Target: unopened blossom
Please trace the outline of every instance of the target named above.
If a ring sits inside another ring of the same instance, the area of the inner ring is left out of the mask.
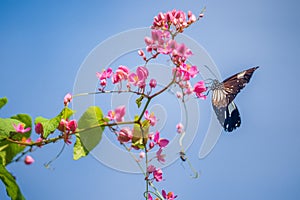
[[[72,97],[73,96],[69,93],[67,93],[64,98],[64,105],[67,106],[70,101],[71,103]]]
[[[139,57],[140,55],[143,59],[144,60],[146,61],[147,59],[143,50],[138,50]]]
[[[37,123],[35,126],[35,132],[38,134],[43,134],[43,127],[41,123]]]
[[[31,156],[27,155],[24,160],[24,162],[26,165],[30,165],[31,164],[35,161]]]
[[[21,133],[25,133],[31,130],[31,128],[29,127],[25,129],[25,128],[23,123],[19,123],[18,125],[13,124],[13,126],[16,132]]]
[[[157,84],[157,81],[155,79],[151,79],[149,83],[150,88],[155,88]]]
[[[207,89],[205,85],[204,81],[200,81],[198,82],[194,85],[194,92],[198,98],[205,99],[206,99],[206,95],[205,95],[202,93],[207,91]]]
[[[142,151],[139,153],[139,156],[142,160],[145,156],[145,153],[146,152]]]
[[[184,132],[184,127],[182,123],[178,123],[176,126],[177,131],[180,135],[181,134]]]
[[[155,117],[154,113],[149,114],[148,110],[146,110],[144,114],[145,119],[147,119],[150,123],[151,126],[155,126],[155,125],[157,121],[156,116]]]

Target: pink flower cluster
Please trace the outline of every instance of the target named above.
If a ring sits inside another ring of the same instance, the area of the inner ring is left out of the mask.
[[[77,124],[76,120],[72,120],[68,121],[70,120],[61,119],[61,120],[57,129],[61,131],[63,134],[63,138],[66,144],[71,144],[72,142],[70,141],[71,137],[71,134],[75,132],[77,128],[78,125]]]
[[[96,72],[96,76],[97,76],[100,82],[100,86],[102,86],[98,89],[101,91],[107,86],[107,81],[110,77],[113,84],[121,84],[123,80],[124,81],[127,81],[127,86],[130,90],[131,86],[135,86],[143,92],[146,86],[146,81],[149,75],[148,69],[146,67],[142,66],[137,67],[136,71],[131,73],[127,66],[120,65],[114,73],[111,68],[104,70],[100,73],[101,72]],[[150,89],[155,88],[157,83],[155,79],[151,79],[149,83],[149,85]]]
[[[186,44],[179,44],[174,40],[170,37],[170,32],[163,30],[155,30],[155,29],[151,31],[151,38],[149,37],[145,37],[146,49],[147,52],[151,53],[153,57],[155,57],[159,54],[162,53],[160,54],[170,55],[172,60],[174,64],[179,65],[180,65],[185,62],[187,58],[191,56],[192,54],[191,50],[184,45]],[[144,60],[146,59],[144,52],[141,50],[139,50],[139,55],[143,55]]]
[[[175,28],[176,32],[181,32],[191,24],[195,22],[197,19],[195,15],[190,11],[188,11],[188,17],[183,11],[179,10],[175,10],[174,8],[174,10],[166,12],[167,13],[160,13],[156,16],[154,18],[152,29],[156,29],[169,30],[171,27],[172,26]]]

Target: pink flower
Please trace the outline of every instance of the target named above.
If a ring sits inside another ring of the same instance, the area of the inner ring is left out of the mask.
[[[165,199],[168,200],[173,200],[178,197],[177,196],[176,194],[175,196],[173,192],[169,192],[168,195],[165,190],[162,190],[162,194]]]
[[[147,168],[147,172],[149,173],[153,173],[156,169],[155,166],[151,165],[150,164]]]
[[[159,145],[160,148],[163,148],[167,146],[169,142],[169,140],[162,138],[160,138],[160,135],[158,131],[157,131],[154,137],[154,142],[158,145]]]
[[[114,84],[123,81],[121,80],[126,80],[128,79],[129,69],[125,66],[121,66],[123,65],[119,66],[115,73],[113,74],[112,81]]]
[[[110,68],[106,69],[108,70],[103,70],[102,73],[98,72],[96,72],[96,75],[100,81],[100,85],[103,87],[105,87],[107,82],[107,79],[111,77],[112,75],[112,69]]]
[[[78,124],[77,126],[77,121],[75,120],[67,121],[69,120],[62,119],[61,120],[57,129],[63,132],[75,132],[77,128]]]
[[[77,121],[76,120],[72,120],[68,122],[68,126],[70,131],[73,132],[75,132],[78,126]]]
[[[204,81],[201,81],[197,82],[194,86],[194,91],[197,97],[202,99],[206,99],[206,95],[203,94],[203,92],[207,91],[207,87],[206,89]]]
[[[184,81],[190,80],[190,79],[195,77],[199,72],[196,66],[192,66],[184,63],[181,66],[180,64],[179,70],[179,74],[180,72],[182,76]]]
[[[139,66],[136,71],[136,73],[131,73],[129,76],[129,82],[135,86],[138,86],[140,88],[144,88],[145,86],[145,82],[147,78],[149,73],[146,67]]]
[[[149,84],[150,88],[155,88],[157,84],[157,81],[155,79],[151,79]]]
[[[116,108],[115,111],[115,120],[118,122],[122,122],[124,119],[125,114],[126,110],[126,107],[124,106],[120,106]]]
[[[122,128],[118,134],[118,141],[122,143],[129,142],[132,138],[133,137],[132,132],[130,129],[131,128],[125,127],[127,128]]]
[[[29,127],[25,129],[24,126],[24,124],[20,123],[17,125],[13,124],[13,126],[16,132],[21,133],[25,133],[31,130],[31,128]]]
[[[163,154],[162,153],[162,148],[161,148],[156,152],[156,157],[157,159],[160,163],[164,163],[165,161],[165,156],[167,155]]]
[[[150,193],[148,193],[148,200],[153,200],[153,199]]]
[[[27,165],[29,165],[33,163],[34,161],[34,160],[31,156],[27,155],[25,158],[24,163]]]
[[[155,126],[155,125],[157,121],[156,116],[155,118],[154,113],[149,114],[148,110],[146,110],[144,114],[145,119],[147,119],[150,123],[151,126]]]
[[[161,169],[157,168],[159,169],[156,169],[153,173],[154,179],[158,182],[162,181],[163,177],[162,178],[163,173]]]
[[[176,126],[177,131],[180,135],[181,134],[184,132],[184,127],[182,123],[178,123]]]
[[[35,132],[38,134],[43,134],[43,127],[41,123],[37,123],[35,126]]]
[[[71,103],[72,97],[73,96],[69,93],[67,93],[64,98],[64,105],[67,106],[70,101]]]

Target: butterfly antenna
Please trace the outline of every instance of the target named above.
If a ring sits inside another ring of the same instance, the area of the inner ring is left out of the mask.
[[[219,80],[218,79],[215,73],[206,65],[203,66],[208,69],[210,72],[215,78],[215,79]],[[208,78],[208,80],[209,80],[209,79]],[[211,78],[211,80],[212,80],[212,79]]]

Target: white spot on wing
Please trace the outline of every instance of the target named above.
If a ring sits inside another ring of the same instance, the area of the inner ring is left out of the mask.
[[[240,73],[237,75],[238,80],[239,79],[243,78],[246,72],[247,71],[244,71]]]

